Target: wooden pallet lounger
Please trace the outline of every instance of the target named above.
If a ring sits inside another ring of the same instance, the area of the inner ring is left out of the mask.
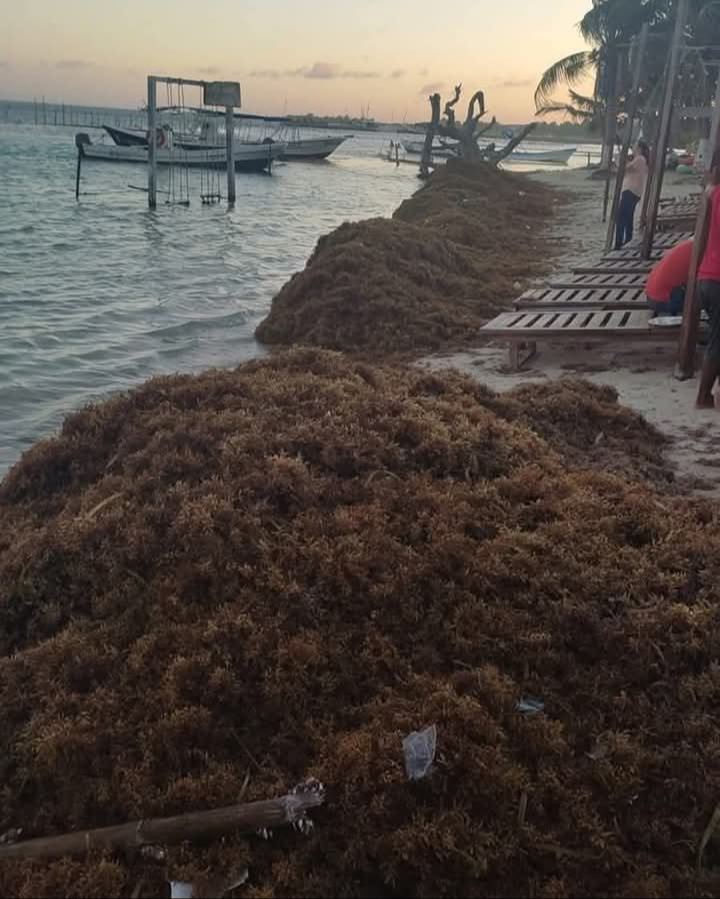
[[[483,336],[506,339],[509,343],[510,365],[515,371],[536,354],[537,340],[587,343],[596,342],[646,340],[658,341],[667,339],[678,340],[679,328],[650,327],[651,311],[643,309],[610,311],[594,309],[580,311],[567,311],[521,310],[500,314],[480,330]]]
[[[647,276],[655,262],[641,259],[614,259],[612,260],[603,260],[576,266],[573,270],[574,274],[590,274],[594,275],[603,274],[639,274],[643,273]]]
[[[627,288],[609,287],[559,289],[550,287],[544,287],[528,290],[514,302],[515,309],[530,309],[540,307],[544,310],[549,307],[561,309],[634,309],[646,307],[646,295],[644,286]]]
[[[644,287],[647,280],[647,275],[644,271],[637,273],[591,274],[560,275],[554,277],[549,286],[555,288],[595,288],[616,287],[621,288]]]

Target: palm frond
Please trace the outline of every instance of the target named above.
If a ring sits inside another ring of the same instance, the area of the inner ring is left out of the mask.
[[[552,101],[550,95],[562,82],[571,85],[575,84],[588,74],[597,62],[597,50],[585,50],[570,55],[554,63],[542,75],[535,92],[535,103],[538,110]]]

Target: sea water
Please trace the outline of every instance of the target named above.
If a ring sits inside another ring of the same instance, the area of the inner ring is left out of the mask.
[[[190,372],[217,366],[232,366],[265,352],[252,336],[257,323],[267,314],[272,297],[295,271],[303,268],[319,237],[346,221],[388,215],[418,187],[415,167],[390,165],[376,156],[390,136],[362,135],[348,142],[327,162],[295,162],[276,166],[272,175],[237,173],[237,205],[202,205],[198,172],[190,172],[190,206],[166,205],[169,195],[160,193],[157,211],[147,209],[146,179],[146,166],[88,161],[83,162],[80,201],[74,200],[76,154],[73,129],[0,122],[0,476],[35,439],[51,434],[68,412],[161,373]],[[168,173],[160,169],[160,189],[168,187]],[[226,192],[223,172],[219,183]]]
[[[325,162],[294,162],[275,166],[273,174],[237,174],[237,206],[201,204],[199,172],[189,172],[190,206],[167,203],[173,196],[160,192],[157,211],[147,210],[146,166],[84,161],[79,202],[75,202],[76,128],[33,124],[47,117],[38,105],[0,103],[0,477],[31,443],[56,431],[66,413],[158,374],[195,371],[218,366],[232,366],[265,352],[253,337],[255,326],[268,312],[272,298],[293,273],[303,268],[319,237],[346,221],[388,215],[418,187],[416,166],[394,165],[378,157],[399,135],[359,132]],[[68,118],[115,125],[114,111],[67,110]],[[168,171],[159,169],[159,190],[169,190]],[[581,148],[572,164],[583,165],[587,148]],[[82,126],[97,141],[103,131]],[[175,200],[181,199],[177,174]],[[58,108],[51,113],[61,122]]]

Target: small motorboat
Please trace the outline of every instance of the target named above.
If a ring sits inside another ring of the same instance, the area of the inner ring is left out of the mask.
[[[170,130],[158,128],[157,132],[155,157],[158,166],[175,165],[196,168],[227,168],[226,146],[194,142],[174,141]],[[148,163],[147,132],[136,129],[111,129],[115,131],[122,131],[124,143],[92,142],[86,134],[76,135],[76,144],[84,158],[111,162]],[[286,145],[280,142],[267,141],[254,143],[234,143],[235,170],[239,172],[259,172],[270,170],[273,163],[282,158]],[[144,142],[130,141],[128,136],[132,132],[143,135]]]
[[[432,156],[436,158],[452,158],[458,156],[458,144],[444,142],[433,143],[432,148]],[[422,141],[403,141],[402,145],[407,154],[416,155],[421,155],[424,150],[424,140]]]
[[[516,149],[506,158],[509,162],[551,164],[566,165],[575,153],[577,148],[569,148],[532,150]],[[458,143],[441,142],[432,144],[432,156],[438,158],[452,158],[458,155]],[[422,154],[424,147],[424,141],[403,141],[402,145],[407,153],[414,155]]]
[[[516,149],[508,156],[509,161],[550,164],[567,165],[571,158],[576,152],[577,148],[573,148],[538,150],[528,150]]]
[[[354,135],[344,135],[340,137],[308,138],[299,138],[285,141],[286,148],[281,158],[286,161],[313,160],[326,159],[343,143]]]

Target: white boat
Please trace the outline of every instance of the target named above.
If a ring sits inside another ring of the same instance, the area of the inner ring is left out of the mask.
[[[156,147],[156,161],[159,166],[175,165],[197,168],[226,168],[226,147],[199,143],[193,144],[179,143],[171,146],[167,144]],[[87,135],[76,135],[77,144],[84,158],[111,162],[148,163],[148,143],[123,145],[102,142],[92,143]],[[258,172],[271,169],[273,163],[281,158],[287,147],[284,143],[275,142],[234,144],[235,171]]]
[[[285,141],[286,148],[281,158],[285,160],[314,160],[327,158],[343,143],[353,135],[345,135],[340,137],[308,138],[302,138]]]
[[[539,150],[526,150],[516,149],[508,157],[510,161],[523,162],[566,165],[570,159],[576,152],[576,148]]]
[[[432,156],[438,158],[451,158],[457,156],[457,144],[443,143],[434,143],[432,147]],[[415,155],[423,154],[424,148],[424,140],[420,141],[403,141],[402,146],[408,154]]]
[[[576,152],[576,147],[571,148],[531,150],[517,148],[507,157],[508,161],[527,163],[558,164],[565,165]],[[457,155],[457,144],[442,143],[440,144],[433,144],[432,155],[438,158],[451,158]],[[415,155],[423,153],[424,141],[404,141],[402,145],[407,153]]]

